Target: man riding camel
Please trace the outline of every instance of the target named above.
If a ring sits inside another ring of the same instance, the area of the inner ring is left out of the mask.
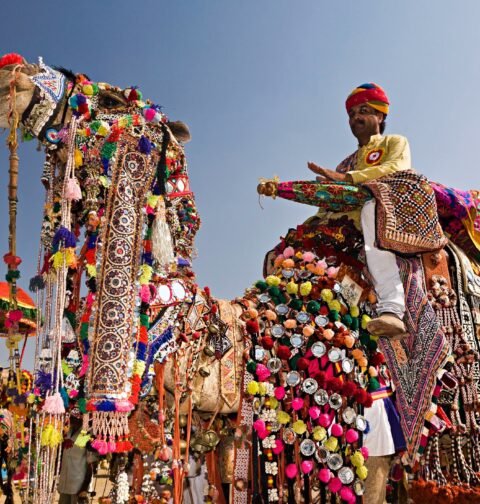
[[[374,83],[366,83],[354,89],[345,102],[351,130],[358,141],[358,149],[344,160],[334,171],[309,162],[308,167],[320,176],[319,180],[331,180],[366,185],[375,197],[365,204],[361,212],[361,222],[364,238],[367,264],[378,298],[376,310],[378,317],[370,321],[367,328],[373,334],[397,339],[407,335],[403,320],[405,309],[404,290],[396,260],[396,254],[414,254],[438,250],[445,245],[446,239],[438,222],[435,196],[426,179],[412,170],[409,144],[405,137],[398,135],[383,135],[386,117],[389,111],[389,101],[383,89]]]

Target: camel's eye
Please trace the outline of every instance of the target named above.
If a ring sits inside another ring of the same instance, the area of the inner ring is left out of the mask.
[[[115,109],[123,107],[126,105],[125,101],[121,98],[119,96],[108,93],[102,93],[99,97],[99,106],[102,108],[111,109]]]

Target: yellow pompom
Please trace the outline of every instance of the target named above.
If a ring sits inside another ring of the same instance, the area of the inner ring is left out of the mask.
[[[152,277],[153,271],[152,267],[146,264],[143,264],[140,268],[140,274],[139,283],[142,285],[148,284],[150,281]]]
[[[306,426],[305,422],[302,420],[298,420],[292,424],[292,427],[295,433],[299,435],[301,435],[305,433],[307,427]]]
[[[252,381],[248,383],[247,388],[247,392],[251,395],[255,395],[258,393],[259,389],[258,382],[254,381]]]
[[[267,388],[265,383],[261,382],[259,382],[259,395],[264,396],[265,396],[267,392]]]
[[[91,264],[87,264],[86,267],[87,273],[90,278],[95,277],[96,277],[97,273],[96,266]]]
[[[63,438],[62,432],[61,431],[54,428],[52,428],[51,436],[50,437],[48,445],[53,448],[57,446],[62,442]]]
[[[28,395],[27,399],[27,403],[29,404],[33,404],[35,401],[35,396],[36,398],[35,394],[32,393]]]
[[[325,441],[324,445],[327,450],[332,451],[332,452],[337,450],[338,446],[338,439],[335,437],[331,436]]]
[[[82,93],[88,96],[93,96],[94,92],[93,86],[89,84],[87,84],[82,87]]]
[[[364,465],[365,461],[364,457],[360,451],[356,451],[351,457],[350,460],[353,466],[357,467],[357,468]]]
[[[139,376],[143,376],[143,374],[145,370],[146,364],[144,361],[137,360],[134,362],[133,369],[133,373]]]
[[[309,282],[305,282],[300,285],[300,294],[303,296],[308,296],[310,293],[312,289],[312,283],[308,281]]]
[[[353,317],[358,317],[360,312],[358,306],[351,306],[350,309],[350,315]]]
[[[290,419],[291,418],[289,414],[283,411],[278,411],[277,414],[277,421],[281,424],[285,424],[289,423]]]
[[[124,116],[123,116],[119,118],[117,124],[119,128],[125,128],[128,124],[128,119]]]
[[[147,203],[151,208],[155,209],[157,205],[158,201],[160,197],[157,195],[149,195],[147,199]]]
[[[313,437],[315,441],[322,441],[326,436],[327,435],[325,427],[317,426],[313,429]]]
[[[366,330],[366,327],[368,323],[371,319],[372,318],[365,314],[363,316],[362,314],[361,325],[362,329]]]
[[[364,465],[357,468],[356,471],[357,476],[362,480],[364,480],[367,478],[368,474],[368,469]]]
[[[83,165],[83,156],[80,150],[79,149],[75,149],[74,157],[75,167],[79,167]]]
[[[41,436],[41,445],[44,446],[48,446],[49,444],[53,429],[53,425],[49,424],[43,429]]]
[[[321,297],[323,301],[328,302],[332,301],[334,297],[333,292],[329,289],[322,289],[321,293]]]
[[[266,283],[270,286],[278,286],[281,282],[280,278],[274,275],[271,275],[266,278]]]
[[[341,305],[339,301],[335,299],[329,302],[328,303],[329,308],[331,311],[335,311],[340,312],[341,308]]]
[[[52,255],[50,259],[54,268],[59,269],[64,265],[65,261],[65,257],[63,251],[59,251]]]
[[[110,131],[110,127],[107,122],[103,121],[101,121],[101,123],[97,130],[96,134],[104,137],[108,135]]]
[[[287,293],[293,295],[293,294],[297,294],[299,289],[298,284],[292,281],[291,281],[286,285],[286,289]]]
[[[75,249],[73,248],[68,248],[66,249],[65,250],[65,258],[66,264],[68,267],[75,268],[77,264],[77,258],[75,254]]]
[[[270,397],[269,402],[270,400],[270,409],[272,409],[272,410],[277,408],[279,404],[278,400],[274,397]]]

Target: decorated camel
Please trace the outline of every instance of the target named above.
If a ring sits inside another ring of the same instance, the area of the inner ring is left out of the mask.
[[[452,240],[443,251],[399,259],[407,297],[409,337],[400,343],[374,337],[365,330],[376,304],[362,254],[362,235],[348,218],[315,217],[287,233],[280,244],[266,256],[265,277],[234,302],[219,300],[197,285],[192,267],[195,234],[201,225],[189,183],[183,143],[190,139],[187,126],[170,120],[135,88],[122,89],[43,64],[28,64],[15,54],[2,58],[0,73],[0,126],[37,138],[45,148],[46,160],[41,180],[47,190],[38,274],[31,282],[43,312],[36,372],[37,399],[35,404],[36,444],[32,442],[32,502],[47,502],[55,489],[63,424],[69,415],[83,416],[83,431],[75,443],[92,446],[101,455],[134,453],[132,485],[121,470],[115,488],[115,503],[140,495],[148,502],[183,502],[183,478],[192,472],[191,461],[207,459],[209,485],[207,500],[221,501],[220,481],[231,483],[231,502],[338,500],[353,502],[364,493],[369,455],[361,443],[368,430],[365,411],[376,399],[391,402],[391,391],[384,393],[382,378],[390,377],[396,389],[396,401],[403,440],[404,462],[414,467],[420,460],[422,478],[442,486],[448,473],[458,483],[477,484],[479,441],[476,415],[478,374],[477,338],[479,305],[477,193],[459,193],[434,185],[442,224]],[[371,194],[351,185],[267,181],[259,188],[264,195],[284,197],[340,213],[362,205]],[[448,464],[440,464],[439,438],[447,432],[452,454]],[[230,470],[218,475],[216,453],[223,457]]]

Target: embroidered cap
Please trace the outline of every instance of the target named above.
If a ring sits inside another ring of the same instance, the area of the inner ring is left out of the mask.
[[[347,112],[354,106],[361,104],[366,103],[373,108],[387,115],[389,111],[389,100],[384,90],[378,85],[374,83],[366,83],[357,87],[351,92],[346,101],[346,106]]]

